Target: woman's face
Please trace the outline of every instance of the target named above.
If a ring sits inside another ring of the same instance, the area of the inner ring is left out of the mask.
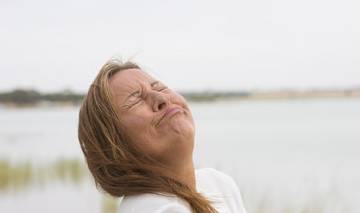
[[[128,69],[120,71],[111,77],[110,82],[110,88],[119,111],[121,123],[125,130],[125,135],[130,142],[133,143],[146,153],[165,164],[171,166],[178,166],[185,163],[192,158],[195,128],[191,112],[185,100],[182,96],[166,86],[161,82],[155,79],[144,71],[136,69]]]

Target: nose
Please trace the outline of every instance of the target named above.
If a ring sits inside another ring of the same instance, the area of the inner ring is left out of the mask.
[[[153,101],[152,106],[154,112],[160,111],[166,108],[169,104],[169,100],[167,96],[163,93],[155,91],[151,93],[151,96]]]

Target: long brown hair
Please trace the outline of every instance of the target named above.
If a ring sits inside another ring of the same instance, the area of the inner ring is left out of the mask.
[[[94,178],[96,185],[109,194],[115,197],[148,193],[167,195],[174,195],[188,202],[194,213],[216,213],[215,208],[211,206],[211,201],[198,192],[177,180],[171,176],[167,175],[165,166],[149,156],[141,152],[139,148],[129,142],[126,138],[125,131],[121,126],[119,119],[119,114],[113,101],[111,91],[109,87],[109,79],[116,73],[122,70],[134,68],[140,68],[137,64],[130,62],[122,62],[118,60],[110,60],[103,66],[93,82],[83,100],[79,113],[78,134],[78,138],[89,169]]]

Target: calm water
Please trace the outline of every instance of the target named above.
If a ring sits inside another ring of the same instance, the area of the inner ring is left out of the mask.
[[[256,212],[360,212],[360,123],[360,99],[309,99],[307,100],[248,101],[235,101],[204,103],[192,103],[191,106],[196,124],[195,162],[197,167],[214,167],[225,172],[234,177],[242,191],[244,200],[249,213]],[[83,164],[82,154],[77,139],[77,118],[78,108],[66,108],[0,109],[0,212],[115,212],[114,201],[97,192]]]

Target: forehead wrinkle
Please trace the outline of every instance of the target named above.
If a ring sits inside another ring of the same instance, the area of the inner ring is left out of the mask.
[[[113,87],[114,95],[115,96],[124,96],[129,92],[133,90],[132,86],[128,85],[121,86],[117,85],[115,85],[114,89]]]
[[[130,95],[137,91],[146,89],[149,84],[152,88],[154,82],[159,82],[158,80],[153,78],[152,76],[145,72],[146,71],[136,69],[136,70],[131,71],[131,75],[127,77],[123,78],[113,79],[116,81],[112,81],[113,85],[114,95],[115,96],[119,99],[120,98],[121,103],[124,103],[129,96]]]

